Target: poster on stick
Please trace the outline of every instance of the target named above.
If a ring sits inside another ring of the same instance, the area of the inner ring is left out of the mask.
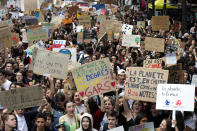
[[[151,22],[152,26],[152,30],[154,31],[158,31],[162,30],[165,31],[169,31],[169,16],[152,16]]]
[[[149,51],[164,52],[164,48],[165,44],[164,41],[165,43],[165,39],[157,38],[146,37],[145,40],[145,50]]]
[[[40,50],[36,48],[33,51],[32,62],[30,66],[30,70],[34,70],[32,71],[36,74],[44,75],[49,74],[55,78],[65,79],[66,77],[68,64],[67,64],[69,60],[68,56],[64,54],[60,53],[52,52],[44,50]]]
[[[115,80],[112,74],[112,68],[111,66],[108,58],[104,59],[103,59],[92,62],[81,66],[72,70],[72,74],[75,81],[75,83],[81,97],[89,97],[97,95],[101,92],[109,92],[115,90]]]
[[[131,67],[126,69],[126,74],[127,76],[125,88],[125,96],[129,99],[144,101],[151,102],[155,102],[156,100],[157,85],[161,83],[162,84],[167,83],[168,79],[168,70],[155,69],[139,67]]]
[[[157,88],[157,96],[156,105],[156,109],[163,110],[170,110],[187,111],[194,111],[195,86],[194,85],[176,84],[159,84]]]
[[[162,67],[162,59],[160,58],[158,59],[147,59],[143,61],[143,67],[148,68],[157,68],[161,69]]]
[[[18,88],[14,90],[4,91],[0,92],[0,104],[5,107],[9,109],[10,110],[16,109],[20,109],[32,107],[39,106],[42,104],[43,95],[42,94],[42,88],[40,87],[34,86],[36,87],[24,88]]]

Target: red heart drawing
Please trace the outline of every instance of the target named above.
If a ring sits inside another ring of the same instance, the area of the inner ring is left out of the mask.
[[[83,91],[79,93],[81,96],[82,97],[84,97],[84,92]]]
[[[111,86],[115,87],[115,82],[111,82]]]

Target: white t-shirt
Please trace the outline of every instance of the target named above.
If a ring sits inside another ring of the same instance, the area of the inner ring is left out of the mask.
[[[12,82],[8,80],[5,80],[7,81],[3,84],[3,88],[6,90],[9,90],[9,88]]]
[[[28,131],[28,129],[25,118],[24,116],[20,116],[16,115],[17,118],[18,128],[19,131]]]

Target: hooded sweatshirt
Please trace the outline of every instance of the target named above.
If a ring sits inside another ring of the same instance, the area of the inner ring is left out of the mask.
[[[83,131],[82,126],[82,120],[85,116],[86,117],[90,118],[91,122],[91,127],[92,127],[90,131],[97,131],[97,130],[93,128],[93,120],[92,115],[88,114],[89,113],[84,113],[81,118],[80,121],[80,128],[75,130],[76,131]]]

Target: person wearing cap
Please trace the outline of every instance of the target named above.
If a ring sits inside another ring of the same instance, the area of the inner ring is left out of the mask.
[[[126,78],[126,71],[122,69],[121,68],[118,72],[118,77],[117,86],[119,89],[119,93],[125,92],[124,91],[124,85]]]

